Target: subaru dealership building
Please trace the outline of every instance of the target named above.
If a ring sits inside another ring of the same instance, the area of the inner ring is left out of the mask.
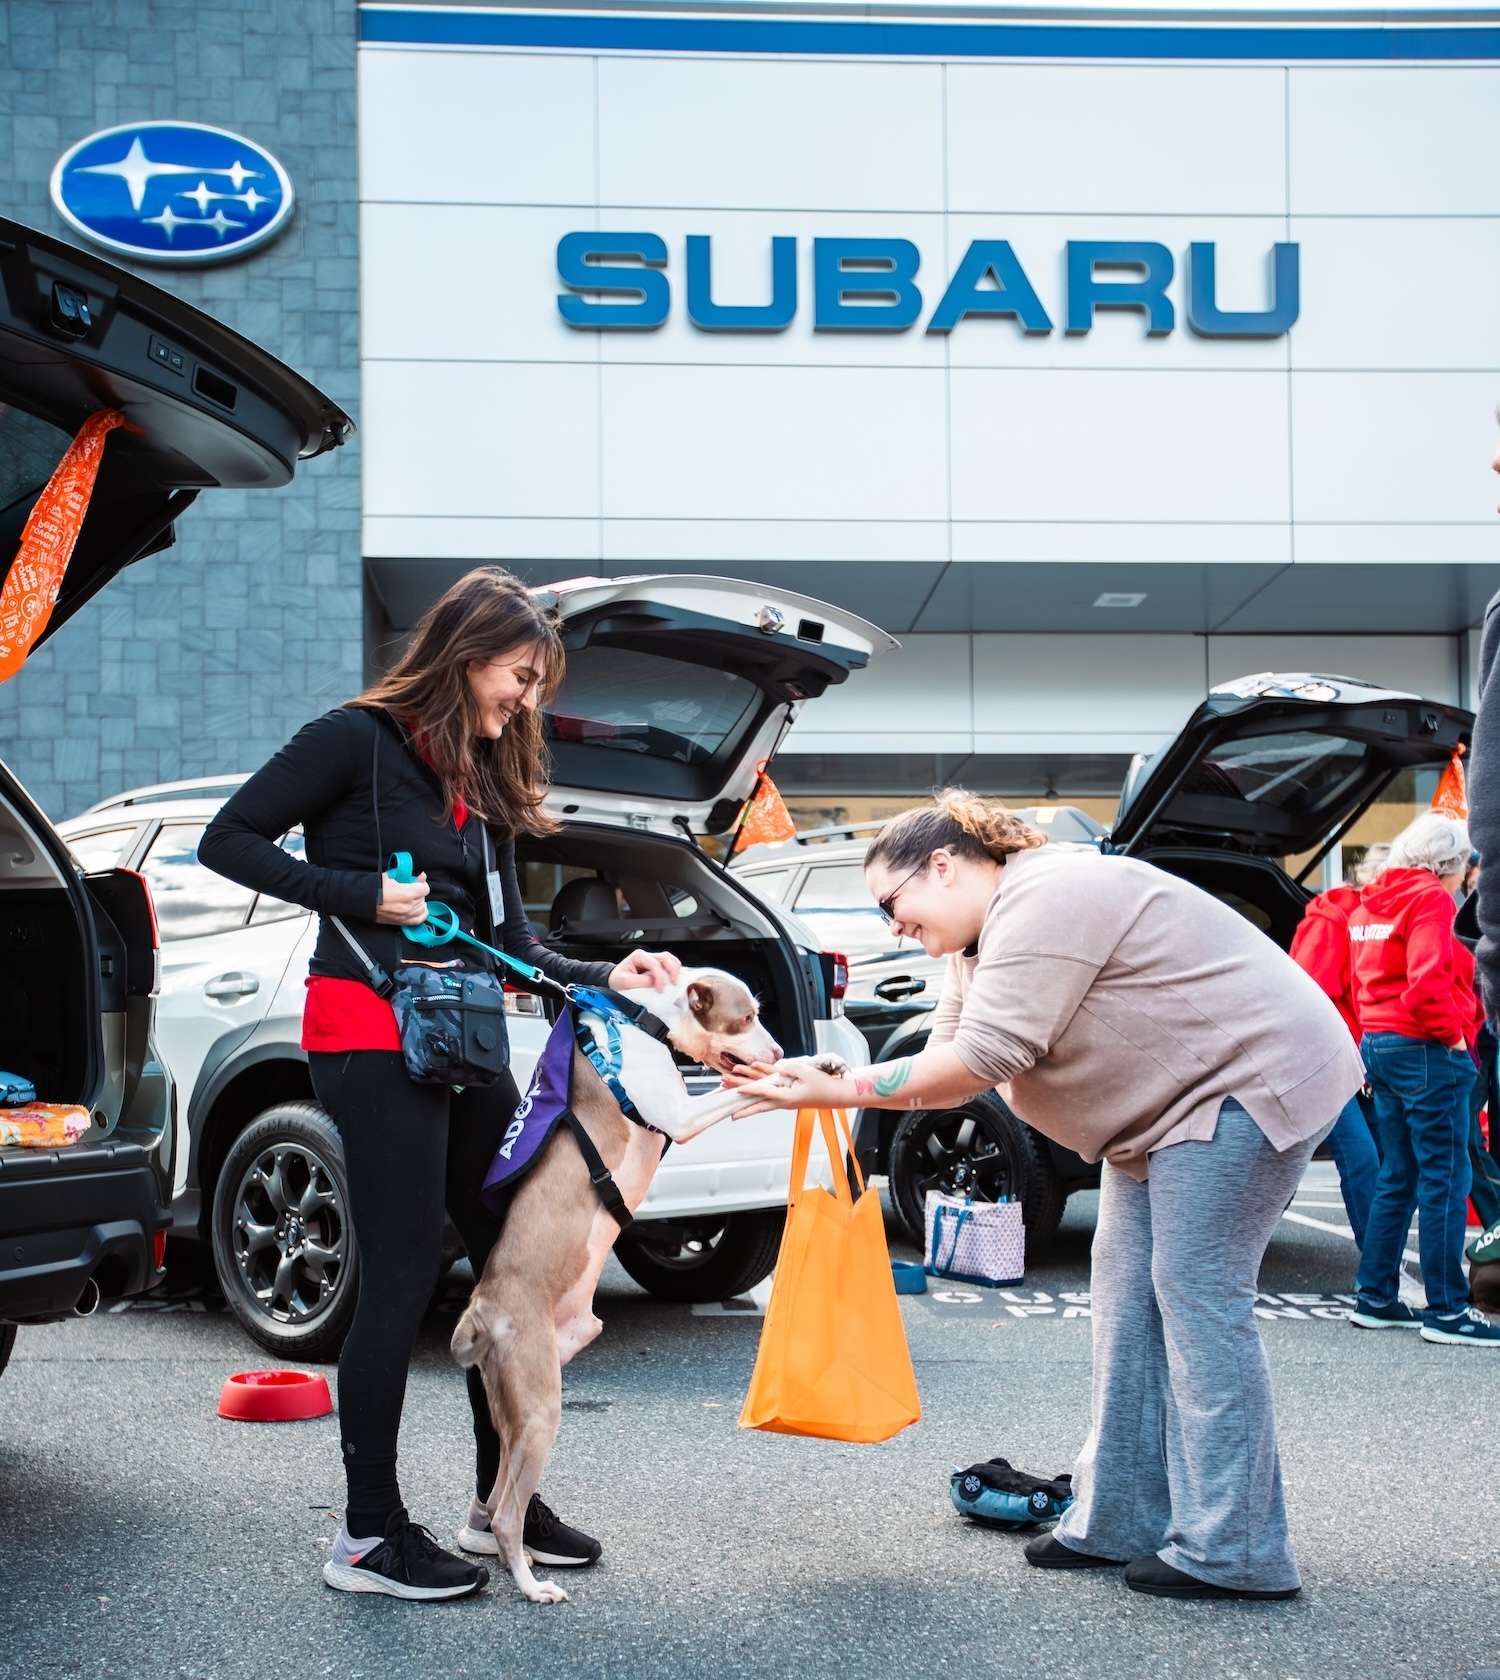
[[[90,159],[162,161],[147,124],[204,124],[242,136],[285,173],[296,207],[264,238],[234,250],[234,193],[192,172],[144,179],[134,260],[290,361],[359,417],[360,439],[273,497],[211,495],[180,521],[176,549],[138,564],[0,690],[0,752],[59,816],[126,785],[254,767],[303,720],[354,691],[438,591],[472,565],[498,561],[532,580],[651,571],[732,573],[853,607],[898,636],[902,650],[810,708],[789,738],[778,778],[804,812],[851,820],[950,778],[993,793],[1109,802],[1132,754],[1161,744],[1214,682],[1264,668],[1338,671],[1469,703],[1482,607],[1500,584],[1500,527],[1490,469],[1500,388],[1500,189],[1500,14],[1201,14],[894,4],[576,5],[153,5],[148,26],[100,31],[87,0],[19,0],[12,12],[6,213],[82,241],[59,160],[87,140]],[[232,228],[205,263],[182,256],[213,214]]]

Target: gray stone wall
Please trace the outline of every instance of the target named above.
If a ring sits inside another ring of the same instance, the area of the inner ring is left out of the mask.
[[[273,492],[206,491],[179,522],[176,547],[129,568],[0,687],[0,754],[50,816],[59,819],[127,786],[255,768],[306,720],[358,690],[363,665],[358,441],[302,467],[292,485]],[[240,261],[196,271],[146,268],[139,271],[273,351],[359,419],[355,0],[4,0],[0,16],[0,212],[80,244],[50,206],[49,175],[63,149],[97,129],[144,118],[200,120],[241,132],[277,155],[294,181],[297,211],[278,241]]]

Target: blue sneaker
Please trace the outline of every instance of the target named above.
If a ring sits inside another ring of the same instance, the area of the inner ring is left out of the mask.
[[[1358,1296],[1355,1308],[1350,1315],[1349,1323],[1361,1328],[1380,1330],[1391,1328],[1419,1328],[1423,1322],[1421,1315],[1400,1300],[1384,1305],[1375,1305]]]
[[[1470,1345],[1500,1348],[1500,1326],[1493,1325],[1477,1310],[1471,1307],[1455,1315],[1441,1316],[1434,1313],[1427,1314],[1420,1333],[1423,1340],[1436,1343],[1455,1345]]]

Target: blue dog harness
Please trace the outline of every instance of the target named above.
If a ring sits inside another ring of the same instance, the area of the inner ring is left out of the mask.
[[[573,987],[573,1000],[580,1008],[574,1027],[575,1039],[627,1119],[649,1131],[667,1136],[644,1119],[628,1095],[620,1077],[623,1064],[623,1044],[620,1031],[621,1022],[634,1026],[663,1042],[668,1043],[668,1029],[652,1014],[640,1007],[594,988]],[[596,1018],[603,1029],[604,1039],[602,1044],[589,1023],[585,1011]]]

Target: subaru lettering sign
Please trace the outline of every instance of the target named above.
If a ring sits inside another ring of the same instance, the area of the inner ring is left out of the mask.
[[[72,146],[54,166],[50,194],[60,214],[76,231],[105,249],[140,261],[196,266],[241,257],[273,237],[291,216],[294,202],[292,183],[277,159],[243,136],[208,125],[188,122],[141,122],[98,131]]]
[[[653,330],[668,320],[672,299],[667,243],[654,232],[571,232],[560,240],[557,253],[558,276],[569,289],[556,300],[564,322],[579,330]],[[903,332],[917,323],[925,308],[917,281],[922,256],[916,244],[901,238],[814,238],[812,242],[813,325],[816,332]],[[1100,309],[1139,311],[1149,337],[1165,336],[1176,327],[1176,307],[1168,292],[1177,271],[1173,251],[1156,241],[1067,241],[1063,257],[1065,291],[1060,312],[1067,335],[1088,334]],[[939,280],[938,301],[926,320],[927,333],[947,334],[967,318],[1009,318],[1025,335],[1050,335],[1056,324],[1007,240],[973,240],[947,281]],[[1187,324],[1195,335],[1213,338],[1273,338],[1287,334],[1300,312],[1299,245],[1278,241],[1266,257],[1267,308],[1247,312],[1220,308],[1215,243],[1194,241],[1188,245],[1184,296]],[[790,236],[770,239],[768,301],[728,303],[715,295],[711,238],[689,234],[685,248],[686,318],[704,332],[783,332],[798,313],[798,241]]]

